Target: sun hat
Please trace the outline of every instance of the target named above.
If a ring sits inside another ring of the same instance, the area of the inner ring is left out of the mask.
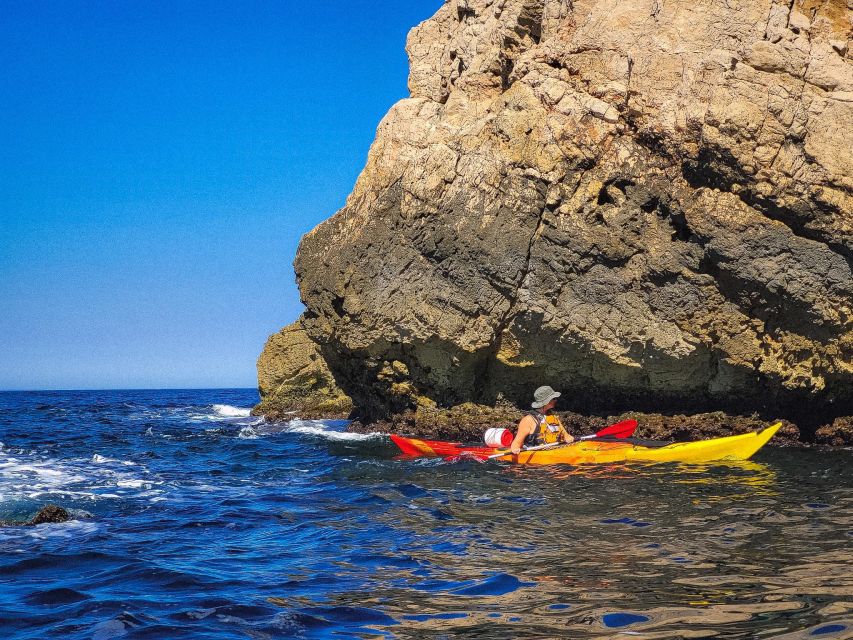
[[[549,403],[552,400],[561,396],[561,393],[556,391],[549,386],[541,386],[534,391],[534,401],[531,405],[532,408],[537,409],[542,407]]]

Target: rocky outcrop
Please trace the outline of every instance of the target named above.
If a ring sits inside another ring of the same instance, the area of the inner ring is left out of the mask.
[[[352,401],[339,387],[316,345],[305,333],[301,321],[297,321],[269,338],[258,361],[260,404],[253,410],[255,414],[264,415],[273,420],[297,416],[307,418],[347,418],[352,410]]]
[[[853,417],[848,416],[836,418],[832,423],[818,428],[815,434],[815,441],[820,444],[835,446],[853,446]]]
[[[584,412],[725,410],[797,417],[814,426],[853,411],[853,59],[850,11],[843,0],[763,0],[736,3],[714,0],[450,0],[408,35],[410,97],[397,103],[380,123],[367,163],[343,209],[303,237],[294,266],[306,309],[302,324],[361,417],[367,421],[468,402],[495,407],[503,399],[525,407],[532,389],[546,383],[564,391],[565,408]]]

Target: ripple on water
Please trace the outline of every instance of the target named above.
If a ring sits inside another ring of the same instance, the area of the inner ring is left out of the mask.
[[[636,520],[632,518],[626,517],[616,519],[612,518],[608,518],[600,520],[601,523],[606,524],[621,524],[628,525],[633,527],[642,528],[652,526],[651,522],[642,521]]]
[[[499,596],[504,595],[525,587],[534,586],[534,582],[525,582],[512,575],[504,573],[499,573],[467,586],[463,586],[452,590],[452,592],[458,595],[477,596]]]
[[[93,597],[70,588],[61,587],[31,592],[24,597],[26,603],[37,605],[50,607],[64,605],[89,599]]]
[[[37,398],[0,396],[0,421],[6,420],[0,452],[0,518],[31,515],[42,499],[54,498],[74,514],[73,523],[0,529],[0,591],[8,601],[0,620],[12,637],[89,639],[126,636],[163,638],[446,636],[515,638],[533,630],[542,637],[690,637],[838,639],[851,637],[853,477],[850,453],[767,449],[752,463],[701,467],[604,465],[593,468],[521,468],[489,464],[448,464],[441,460],[397,460],[385,437],[345,434],[343,423],[316,421],[268,424],[246,414],[257,399],[252,391],[59,394]]]
[[[779,635],[770,636],[771,640],[848,640],[853,637],[853,619],[846,618],[831,622],[818,624],[805,629]]]
[[[303,609],[302,611],[311,615],[319,617],[332,622],[347,623],[356,623],[360,625],[379,625],[383,626],[396,625],[397,621],[395,619],[379,610],[365,607],[347,606],[335,606],[327,607],[312,607]]]
[[[409,614],[402,616],[402,619],[411,621],[424,622],[430,620],[457,620],[467,618],[469,614],[461,612],[445,612],[447,613],[425,614]],[[500,614],[493,614],[499,618]]]
[[[650,617],[634,613],[624,612],[615,612],[602,615],[602,621],[605,626],[609,628],[619,628],[629,626],[638,623],[649,621]]]

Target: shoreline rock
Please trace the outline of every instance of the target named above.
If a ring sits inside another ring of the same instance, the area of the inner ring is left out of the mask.
[[[670,415],[629,412],[609,416],[586,415],[572,412],[556,411],[567,430],[574,436],[587,435],[622,420],[633,418],[638,421],[637,437],[656,440],[689,441],[713,438],[759,430],[772,422],[757,415],[739,416],[716,412],[688,415],[678,414]],[[396,416],[392,420],[366,424],[354,420],[348,427],[348,431],[359,433],[385,432],[432,439],[466,442],[480,442],[486,429],[490,427],[504,427],[514,431],[517,421],[526,413],[516,408],[505,406],[500,408],[466,406],[447,411],[413,413]],[[802,441],[800,429],[793,422],[782,420],[783,426],[772,441],[778,446],[803,446],[811,443]],[[853,432],[849,432],[843,445],[853,445]]]
[[[347,418],[353,410],[352,399],[340,389],[317,344],[308,337],[300,319],[269,337],[258,360],[258,378],[261,401],[252,411],[253,415],[262,415],[271,420],[282,420],[296,414],[305,419],[322,418],[332,419]]]
[[[33,518],[27,521],[10,521],[0,520],[0,526],[34,526],[47,523],[62,523],[70,520],[71,518],[68,512],[63,508],[53,504],[49,504],[40,508]]]
[[[815,439],[816,443],[832,446],[853,446],[853,416],[835,418],[832,424],[825,425],[816,430]]]

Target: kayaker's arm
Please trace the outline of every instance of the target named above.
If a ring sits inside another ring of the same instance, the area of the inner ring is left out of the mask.
[[[571,443],[575,441],[575,438],[570,434],[568,432],[560,421],[561,437],[562,441],[566,443]]]
[[[520,420],[515,438],[510,446],[510,449],[513,455],[520,453],[526,438],[532,433],[536,427],[536,421],[530,416],[525,416]]]

